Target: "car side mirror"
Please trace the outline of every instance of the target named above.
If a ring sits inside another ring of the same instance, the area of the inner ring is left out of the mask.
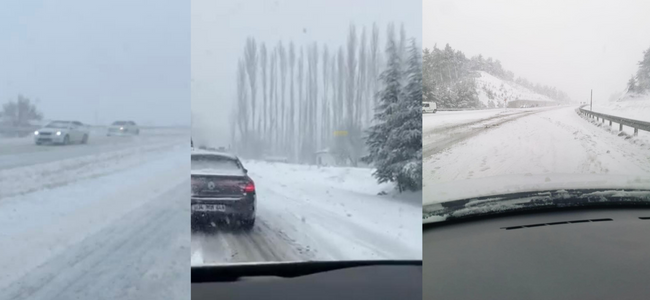
[[[243,169],[244,173],[246,173],[247,175],[248,171],[246,168],[245,168]]]

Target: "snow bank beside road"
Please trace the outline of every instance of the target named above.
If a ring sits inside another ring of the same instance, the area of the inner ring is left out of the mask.
[[[648,122],[650,122],[650,94],[639,97],[631,98],[628,97],[616,102],[598,103],[593,103],[593,111],[606,114],[632,119]],[[584,108],[589,109],[589,105]]]

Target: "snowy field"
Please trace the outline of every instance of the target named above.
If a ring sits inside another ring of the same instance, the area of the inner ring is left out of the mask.
[[[258,195],[258,208],[256,225],[250,233],[222,228],[210,232],[199,231],[192,234],[192,265],[219,263],[278,261],[381,259],[421,259],[421,193],[396,193],[391,184],[377,185],[370,169],[322,167],[252,161],[245,161],[244,165],[255,182]],[[377,195],[385,190],[388,195]]]
[[[28,139],[11,139],[10,143],[0,142],[1,157],[5,163],[0,171],[0,268],[0,299],[188,299],[190,275],[187,267],[190,239],[190,216],[187,196],[189,192],[187,130],[167,130],[161,133],[144,134],[140,137],[117,139],[91,138],[89,145],[35,147]],[[19,164],[5,164],[15,157],[21,159]],[[29,161],[30,154],[37,161]]]
[[[482,127],[462,126],[439,132],[435,135],[425,135],[423,143],[425,155],[423,163],[423,175],[424,181],[423,202],[427,203],[458,199],[468,196],[467,190],[477,191],[473,196],[540,188],[549,182],[566,181],[567,176],[577,177],[580,182],[580,176],[603,175],[596,179],[589,179],[593,187],[602,187],[604,183],[629,183],[639,177],[638,185],[648,185],[641,177],[650,175],[650,141],[641,135],[635,138],[618,135],[617,130],[596,126],[577,114],[574,106],[535,110],[521,115],[503,117],[490,121],[491,125]],[[427,146],[445,144],[441,147]]]

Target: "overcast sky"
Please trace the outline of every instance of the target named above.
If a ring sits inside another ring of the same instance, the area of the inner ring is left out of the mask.
[[[480,54],[500,60],[504,68],[535,82],[556,87],[567,92],[574,101],[588,101],[590,89],[594,88],[594,101],[606,100],[614,93],[623,91],[631,75],[636,73],[638,61],[642,59],[644,50],[650,49],[650,0],[596,1],[553,0],[535,1],[505,0],[452,0],[423,0],[423,46],[431,48],[436,42],[441,49],[447,42],[455,49],[461,50],[469,57]]]
[[[347,38],[349,24],[354,23],[357,27],[357,35],[361,32],[360,26],[367,26],[368,31],[375,21],[380,29],[380,47],[384,49],[386,26],[389,22],[403,23],[408,37],[414,37],[421,41],[422,31],[422,0],[353,0],[329,0],[315,1],[293,0],[255,0],[245,1],[223,0],[192,0],[192,99],[193,135],[196,142],[205,142],[213,146],[227,146],[229,138],[229,122],[232,104],[235,98],[237,60],[241,57],[246,38],[250,36],[257,40],[266,42],[268,49],[282,39],[286,46],[291,39],[298,46],[314,42],[328,45],[330,51],[343,45]],[[261,83],[259,83],[257,98],[261,99]],[[197,128],[208,128],[201,131]]]
[[[190,124],[190,50],[190,1],[164,0],[144,0],[134,1],[124,0],[102,1],[74,0],[1,0],[0,8],[0,104],[15,99],[19,93],[31,99],[39,99],[38,107],[47,119],[72,119],[87,123],[94,123],[96,114],[100,122],[105,123],[120,119],[129,119],[138,123],[165,125]]]

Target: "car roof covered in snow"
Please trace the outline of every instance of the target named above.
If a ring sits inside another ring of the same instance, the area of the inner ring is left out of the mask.
[[[230,153],[216,151],[197,149],[193,148],[191,152],[191,155],[209,155],[220,156],[229,158],[233,159],[237,159],[239,158],[235,155]]]

